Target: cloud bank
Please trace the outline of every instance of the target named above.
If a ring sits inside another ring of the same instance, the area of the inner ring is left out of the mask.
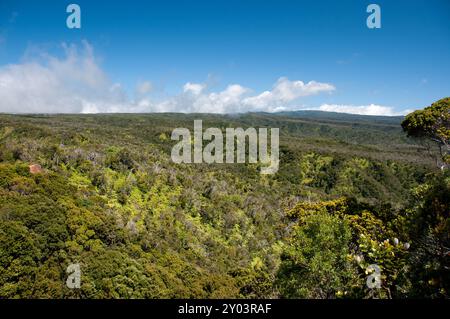
[[[46,54],[41,55],[21,64],[8,65],[0,68],[0,111],[11,113],[76,113],[94,111],[119,111],[122,104],[126,102],[126,96],[119,83],[110,83],[107,76],[96,62],[92,47],[85,41],[81,53],[74,44],[70,46],[63,44],[64,58],[60,59]]]
[[[407,110],[401,112],[397,112],[391,107],[372,104],[368,105],[358,106],[348,105],[326,104],[322,104],[318,109],[318,110],[330,112],[349,113],[353,114],[368,115],[393,116],[403,115],[410,112]]]
[[[279,78],[270,89],[260,93],[256,93],[240,84],[231,84],[219,92],[210,91],[207,84],[187,82],[180,90],[180,94],[160,100],[150,98],[154,87],[150,81],[141,81],[135,86],[134,95],[131,99],[119,83],[113,83],[99,65],[95,57],[93,47],[84,41],[81,49],[74,45],[62,44],[63,57],[56,57],[45,53],[19,64],[12,64],[0,67],[0,112],[9,113],[111,113],[168,112],[233,113],[255,111],[273,112],[299,109],[295,104],[303,97],[333,92],[336,88],[332,84],[313,81],[305,82],[298,80],[292,81],[285,77]],[[396,115],[392,108],[377,105],[361,106],[350,106],[325,104],[317,108],[324,111],[346,112],[360,114],[383,115]]]

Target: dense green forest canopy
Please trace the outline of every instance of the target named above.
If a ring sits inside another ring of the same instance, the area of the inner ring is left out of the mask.
[[[448,257],[441,251],[448,243],[448,201],[449,181],[425,152],[426,148],[406,136],[401,127],[402,117],[375,117],[304,111],[274,114],[256,113],[237,115],[184,114],[21,115],[0,115],[0,297],[9,298],[175,298],[273,298],[407,297],[412,296],[448,297]],[[172,130],[178,126],[192,129],[194,119],[203,119],[203,128],[280,127],[280,169],[276,175],[260,175],[258,164],[174,164],[169,157],[174,142],[170,138]],[[80,263],[82,273],[81,289],[70,289],[65,285],[66,269],[70,263]],[[380,265],[383,285],[380,290],[366,287],[367,266],[374,263]]]

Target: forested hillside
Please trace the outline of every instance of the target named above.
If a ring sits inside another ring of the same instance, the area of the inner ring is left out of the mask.
[[[53,298],[289,298],[448,297],[448,273],[442,260],[430,258],[429,267],[424,261],[428,253],[419,241],[435,247],[436,237],[427,235],[431,226],[448,235],[449,182],[425,149],[402,131],[402,117],[369,117],[317,112],[272,113],[254,113],[233,116],[200,114],[0,115],[0,298]],[[260,175],[258,164],[174,164],[169,154],[175,142],[170,139],[172,130],[178,126],[192,129],[194,119],[203,119],[203,127],[280,127],[280,169],[275,175]],[[75,261],[82,266],[81,289],[68,289],[65,284],[67,266]],[[370,289],[366,286],[367,268],[371,264],[380,265],[383,283],[381,289]]]

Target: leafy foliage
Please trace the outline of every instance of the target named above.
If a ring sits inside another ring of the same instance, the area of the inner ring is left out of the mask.
[[[412,137],[428,139],[437,143],[439,147],[440,155],[445,166],[450,165],[450,97],[447,97],[440,100],[425,108],[425,109],[416,111],[408,115],[402,123],[403,129]]]
[[[249,114],[238,116],[201,115],[204,127],[279,127],[281,132],[280,169],[275,176],[262,176],[256,164],[214,165],[177,165],[170,160],[170,151],[174,142],[168,139],[174,127],[192,128],[193,120],[200,115],[0,115],[0,298],[253,298],[298,297],[328,298],[351,297],[448,296],[446,259],[440,255],[438,268],[421,268],[416,263],[435,265],[436,256],[429,243],[437,240],[441,248],[448,247],[448,194],[440,184],[441,194],[435,199],[434,176],[438,175],[431,161],[420,154],[421,149],[405,137],[400,128],[401,118],[356,117],[313,112],[290,114]],[[365,283],[367,266],[371,263],[380,264],[383,276],[382,290],[368,290]],[[67,265],[80,263],[82,275],[81,289],[70,290],[65,284]],[[431,280],[437,284],[422,291],[420,285]],[[32,173],[28,167],[38,163],[43,169]],[[411,250],[406,249],[404,243],[411,243]]]

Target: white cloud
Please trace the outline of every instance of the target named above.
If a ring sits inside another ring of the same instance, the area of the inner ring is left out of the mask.
[[[148,94],[152,92],[152,83],[148,81],[142,81],[137,84],[135,91],[135,99],[130,101],[120,83],[112,83],[95,59],[94,50],[87,42],[83,42],[83,46],[80,51],[75,45],[62,45],[64,53],[63,57],[56,57],[38,50],[38,57],[28,55],[25,63],[7,65],[0,68],[0,112],[15,113],[70,113],[135,112],[193,112],[216,113],[233,113],[251,111],[275,111],[288,109],[292,101],[304,96],[333,91],[335,87],[330,84],[312,81],[307,83],[300,81],[291,81],[286,78],[280,78],[274,85],[271,91],[266,91],[260,94],[251,96],[251,90],[238,84],[231,84],[221,91],[208,93],[206,84],[188,82],[184,85],[180,94],[158,101],[153,101]]]
[[[230,113],[239,112],[243,111],[241,102],[243,97],[249,90],[245,88],[238,84],[229,85],[225,90],[220,92],[216,93],[215,92],[198,96],[193,102],[191,112],[201,112],[224,113]]]
[[[136,88],[136,92],[138,96],[143,96],[151,92],[153,88],[153,86],[151,82],[147,81],[143,81],[143,82],[138,83]]]
[[[405,110],[401,112],[397,112],[391,107],[372,104],[359,106],[348,105],[326,104],[322,104],[317,110],[332,112],[347,113],[365,115],[373,115],[392,116],[408,114],[409,110]]]
[[[257,95],[251,96],[250,94],[251,90],[238,84],[234,84],[230,85],[222,91],[218,92],[204,93],[206,85],[187,82],[184,86],[183,90],[185,94],[165,103],[166,107],[170,106],[171,111],[194,112],[225,113],[232,113],[252,111],[266,111],[271,112],[285,110],[295,107],[289,103],[301,97],[305,96],[318,94],[322,92],[330,92],[334,90],[334,85],[312,81],[305,83],[301,81],[291,81],[283,76],[274,85],[271,91],[265,91]]]
[[[206,86],[203,84],[187,82],[183,87],[183,92],[188,93],[190,92],[191,93],[195,95],[199,95],[205,88]]]
[[[190,112],[213,113],[234,113],[252,111],[264,111],[271,112],[298,109],[296,102],[302,97],[333,92],[336,87],[332,84],[313,81],[307,82],[290,80],[284,77],[279,78],[270,90],[255,94],[250,89],[237,84],[232,84],[220,91],[213,92],[208,90],[206,84],[188,82],[182,87],[182,91],[177,95],[160,100],[151,99],[153,84],[148,81],[141,81],[136,85],[134,101],[129,98],[120,83],[112,83],[95,59],[93,47],[84,41],[81,50],[74,45],[62,45],[64,53],[63,57],[57,57],[41,52],[38,59],[27,56],[26,61],[20,64],[12,64],[0,67],[0,112],[13,113],[99,113],[128,112],[132,113],[145,112]],[[393,108],[374,104],[362,106],[323,104],[317,110],[376,115],[397,115]]]
[[[334,86],[330,84],[311,81],[305,84],[303,81],[291,81],[283,76],[276,82],[271,91],[265,91],[258,95],[257,96],[249,97],[243,100],[243,104],[249,106],[255,110],[261,110],[274,111],[286,109],[289,103],[301,97],[315,95],[324,92],[331,92],[335,90]]]
[[[65,53],[63,58],[59,58],[48,55],[43,56],[40,60],[32,60],[19,64],[6,65],[0,68],[0,112],[19,113],[76,113],[90,111],[105,112],[110,110],[112,105],[117,105],[126,102],[126,96],[120,85],[111,83],[108,78],[95,61],[92,47],[85,41],[81,52],[74,46],[61,45]]]
[[[193,85],[192,83],[186,83],[184,86],[183,93],[165,100],[153,104],[152,111],[157,112],[172,112],[195,113],[226,113],[245,112],[246,110],[242,108],[242,102],[243,96],[250,90],[237,84],[228,85],[224,90],[218,92],[202,93],[203,89],[201,90]]]

